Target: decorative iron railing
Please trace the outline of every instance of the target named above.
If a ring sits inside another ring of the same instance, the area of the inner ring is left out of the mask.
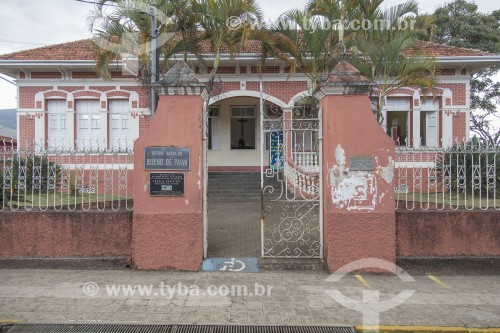
[[[293,161],[296,167],[306,172],[311,173],[319,173],[319,161],[317,152],[292,152]]]
[[[71,211],[80,210],[84,211],[125,210],[133,210],[133,171],[134,155],[133,148],[127,145],[111,149],[105,148],[106,144],[97,140],[89,141],[88,144],[80,141],[78,148],[62,147],[55,147],[45,142],[35,142],[31,144],[23,144],[22,148],[15,148],[13,142],[0,142],[0,211],[40,211],[53,210],[58,211],[67,210]]]
[[[293,189],[294,193],[296,192],[296,195],[306,199],[312,200],[316,200],[319,196],[319,188],[320,190],[319,182],[320,172],[304,172],[302,168],[295,166],[291,164],[287,161],[285,161],[284,166],[284,177],[288,183],[287,184],[289,189]]]
[[[397,208],[412,210],[453,210],[464,209],[469,210],[478,209],[482,210],[493,209],[500,210],[500,146],[482,143],[477,140],[472,140],[467,142],[456,142],[446,148],[434,147],[427,147],[413,148],[402,146],[396,147],[396,168],[394,174],[394,185],[396,194]]]

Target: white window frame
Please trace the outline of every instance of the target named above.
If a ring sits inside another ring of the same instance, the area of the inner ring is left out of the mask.
[[[425,142],[425,146],[432,147],[438,147],[440,142],[439,141],[439,118],[440,102],[440,98],[436,98],[430,96],[421,99],[421,113],[423,112],[425,115],[426,128],[425,129],[425,138],[423,137],[424,133],[419,133],[420,135],[421,141]]]
[[[121,99],[112,99],[108,101],[108,116],[109,122],[108,126],[109,134],[109,149],[124,149],[131,145],[133,140],[130,136],[130,132],[131,122],[129,108],[129,100]]]
[[[63,148],[70,146],[70,142],[68,140],[67,130],[69,125],[68,122],[66,108],[66,100],[56,99],[46,100],[47,106],[47,135],[48,147],[53,148]]]
[[[407,135],[406,138],[407,142],[401,142],[404,140],[400,140],[399,143],[401,145],[405,145],[405,144],[409,145],[412,141],[412,130],[410,124],[411,124],[410,120],[411,112],[410,114],[411,109],[411,105],[412,99],[409,97],[387,97],[386,102],[386,109],[387,113],[386,120],[386,126],[390,136],[393,140],[397,140],[401,138],[398,132],[398,138],[392,138],[392,125],[387,121],[390,112],[407,112],[406,131]]]
[[[208,134],[211,144],[211,148],[209,144],[208,149],[216,151],[221,150],[221,127],[220,114],[220,110],[218,106],[209,107],[208,118],[211,125],[208,128],[209,133]]]
[[[101,137],[101,125],[100,102],[99,100],[82,99],[75,101],[76,113],[76,133],[77,147],[84,148],[93,148],[102,147],[105,141]]]
[[[242,119],[240,118],[254,119],[254,130],[257,130],[257,106],[253,105],[235,105],[230,107],[230,136],[231,142],[233,137],[232,128],[232,119]],[[254,133],[254,148],[252,149],[257,149],[257,135],[258,134]],[[238,109],[245,110],[239,115],[234,115],[234,111]],[[239,150],[232,147],[233,143],[230,142],[230,146],[231,150]]]

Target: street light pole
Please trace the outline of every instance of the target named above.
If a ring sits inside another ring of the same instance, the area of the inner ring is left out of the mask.
[[[156,23],[156,6],[152,4],[151,11],[151,43],[150,41],[151,49],[151,87],[150,91],[151,103],[151,115],[154,116],[156,110],[157,98],[155,89],[155,85],[157,81],[158,69],[158,60],[157,39],[158,35]]]

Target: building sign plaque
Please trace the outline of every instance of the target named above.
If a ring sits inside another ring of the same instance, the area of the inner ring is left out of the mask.
[[[270,139],[270,166],[272,170],[282,170],[283,166],[282,164],[283,158],[283,132],[279,132],[275,131],[276,132],[271,132]]]
[[[190,148],[168,147],[145,147],[145,160],[144,158],[145,167],[144,165],[145,170],[190,170]]]
[[[184,196],[184,174],[180,173],[152,173],[149,175],[150,179],[150,196]]]
[[[374,160],[373,156],[352,156],[350,159],[350,171],[373,171],[374,169]]]

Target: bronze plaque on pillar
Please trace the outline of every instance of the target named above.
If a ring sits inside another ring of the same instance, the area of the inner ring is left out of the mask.
[[[144,170],[181,170],[186,171],[190,170],[190,148],[170,147],[145,147]]]
[[[374,160],[373,156],[352,156],[350,159],[350,171],[373,171],[374,169]]]
[[[149,175],[150,181],[150,196],[184,196],[184,174],[180,173],[152,173]]]

